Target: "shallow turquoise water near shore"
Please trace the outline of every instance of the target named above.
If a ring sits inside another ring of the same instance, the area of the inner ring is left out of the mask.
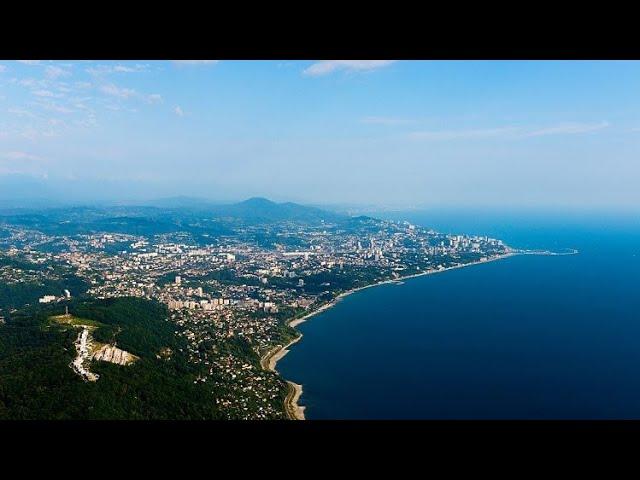
[[[637,216],[587,215],[578,216],[497,214],[485,215],[466,214],[432,215],[413,212],[394,216],[443,231],[485,234],[501,238],[516,248],[578,248],[579,255],[554,257],[521,256],[408,280],[402,285],[389,284],[357,292],[298,327],[305,336],[276,367],[283,377],[304,385],[302,401],[307,419],[376,419],[627,418],[640,418],[640,223]]]

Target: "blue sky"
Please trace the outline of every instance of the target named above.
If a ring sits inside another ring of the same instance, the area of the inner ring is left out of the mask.
[[[77,194],[127,199],[190,195],[220,200],[236,200],[252,196],[312,203],[358,203],[400,206],[495,206],[640,207],[640,62],[394,61],[138,61],[0,61],[0,178],[31,177],[52,185],[62,183]]]

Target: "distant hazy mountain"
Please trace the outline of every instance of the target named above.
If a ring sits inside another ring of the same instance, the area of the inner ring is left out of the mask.
[[[116,192],[132,190],[129,188],[118,188],[107,181],[95,182],[42,178],[26,175],[0,175],[0,213],[13,209],[43,210],[52,208],[65,210],[62,212],[50,212],[49,219],[53,215],[63,222],[69,214],[68,209],[76,207],[88,207],[82,211],[82,222],[91,222],[99,217],[101,222],[107,217],[142,217],[167,220],[182,223],[188,216],[192,221],[196,217],[212,219],[216,218],[249,222],[276,222],[283,221],[306,222],[335,221],[347,219],[348,215],[315,207],[302,205],[290,202],[277,203],[265,198],[256,197],[237,203],[228,203],[190,196],[174,196],[147,201],[137,200],[124,194],[119,199]]]
[[[285,203],[276,203],[264,198],[255,197],[236,204],[222,205],[211,207],[211,212],[223,217],[229,217],[241,219],[248,221],[286,221],[315,222],[323,220],[328,221],[336,220],[344,217],[333,212],[329,212],[313,207],[305,206],[289,202]]]
[[[353,220],[343,215],[293,203],[277,203],[264,198],[253,198],[238,203],[222,205],[205,200],[186,197],[176,197],[169,199],[164,199],[145,205],[84,206],[49,208],[22,208],[0,207],[0,222],[26,226],[49,234],[73,234],[104,231],[138,234],[154,234],[184,231],[205,235],[228,234],[232,225],[238,222],[246,224],[260,224],[287,221],[300,223],[343,222],[347,224]]]
[[[290,202],[282,203],[277,203],[265,198],[255,197],[238,203],[222,204],[205,199],[183,196],[179,196],[155,200],[146,204],[157,208],[194,210],[218,218],[231,218],[245,221],[256,222],[291,221],[303,222],[334,221],[345,217],[335,212],[330,212],[319,208],[302,205]]]

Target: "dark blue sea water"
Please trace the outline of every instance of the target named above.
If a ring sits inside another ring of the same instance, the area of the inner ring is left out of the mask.
[[[334,307],[299,326],[305,337],[277,365],[282,376],[305,386],[301,402],[309,419],[559,419],[640,418],[640,217],[632,215],[535,213],[414,213],[386,215],[449,232],[486,234],[501,238],[514,247],[543,248],[577,248],[581,253],[571,256],[522,256],[409,280],[402,285],[387,285],[366,289],[349,296]]]

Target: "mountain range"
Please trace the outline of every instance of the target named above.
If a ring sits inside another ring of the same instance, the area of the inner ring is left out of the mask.
[[[95,206],[10,208],[0,208],[0,223],[20,225],[51,234],[74,234],[104,231],[141,234],[153,234],[186,231],[196,234],[216,235],[230,233],[234,225],[266,224],[280,222],[290,222],[312,224],[324,222],[348,222],[353,219],[347,216],[312,207],[289,202],[279,203],[263,198],[255,197],[238,203],[218,204],[206,200],[188,197],[174,197],[157,200],[146,205]]]

